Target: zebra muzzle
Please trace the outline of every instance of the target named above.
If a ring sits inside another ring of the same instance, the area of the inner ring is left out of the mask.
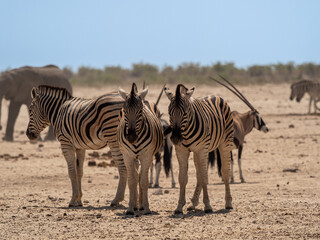
[[[28,129],[27,128],[26,133],[27,137],[31,140],[33,140],[37,139],[37,138],[36,134],[32,132]]]
[[[180,128],[173,128],[172,131],[171,140],[175,145],[181,142],[182,141],[182,137],[181,130]]]
[[[127,140],[131,143],[134,143],[135,142],[137,138],[137,135],[135,131],[136,130],[128,129],[126,136],[125,136]]]

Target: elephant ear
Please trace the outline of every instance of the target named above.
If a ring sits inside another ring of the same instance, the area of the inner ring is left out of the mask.
[[[38,92],[36,87],[33,87],[31,91],[31,95],[32,99],[36,98],[38,96]]]

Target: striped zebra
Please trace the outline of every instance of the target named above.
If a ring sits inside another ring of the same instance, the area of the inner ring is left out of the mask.
[[[117,132],[117,136],[119,144],[127,170],[128,178],[129,196],[129,206],[125,214],[134,215],[134,209],[138,207],[138,199],[139,201],[139,208],[143,210],[143,214],[150,214],[148,199],[148,172],[154,156],[159,150],[163,141],[163,131],[158,114],[155,112],[153,107],[147,106],[144,100],[149,89],[145,89],[140,93],[138,93],[136,84],[133,82],[131,91],[128,95],[123,89],[118,89],[121,96],[125,101],[121,114],[120,123]],[[140,160],[140,174],[138,174],[138,167],[137,160]],[[137,188],[139,180],[139,198]]]
[[[320,109],[316,104],[320,99],[320,82],[309,80],[301,80],[301,81],[294,83],[291,85],[291,89],[290,100],[296,99],[297,102],[300,102],[305,93],[308,93],[310,97],[308,113],[311,113],[311,106],[313,101],[314,109],[315,114],[317,112],[315,111],[320,110]]]
[[[172,133],[171,139],[175,147],[177,157],[179,164],[179,175],[180,193],[178,205],[175,211],[176,214],[182,213],[186,202],[185,193],[186,186],[188,179],[188,159],[191,151],[194,153],[194,162],[196,170],[197,182],[194,194],[191,200],[192,204],[187,210],[194,210],[198,204],[201,191],[203,188],[203,193],[204,211],[207,213],[212,212],[212,208],[210,204],[207,188],[208,180],[207,165],[208,153],[218,148],[221,155],[222,167],[222,175],[225,186],[225,199],[226,203],[225,207],[232,210],[232,200],[229,183],[231,152],[233,145],[233,135],[234,127],[230,109],[228,105],[222,98],[214,96],[210,96],[202,98],[191,98],[195,88],[189,90],[183,84],[178,84],[176,89],[175,96],[170,92],[168,88],[165,88],[165,92],[170,102],[168,110],[169,112],[171,129]]]
[[[82,200],[81,179],[83,175],[83,166],[86,150],[89,149],[97,150],[109,146],[114,160],[118,168],[120,177],[116,195],[111,204],[113,207],[124,199],[124,195],[127,178],[126,170],[116,137],[116,131],[119,124],[119,115],[123,105],[123,101],[117,92],[108,93],[97,98],[90,100],[74,97],[65,89],[61,88],[45,86],[40,86],[31,90],[32,102],[29,108],[29,115],[30,119],[26,133],[29,139],[36,139],[42,130],[47,126],[52,125],[57,139],[61,145],[62,152],[67,162],[68,172],[72,186],[72,198],[68,207],[73,207],[82,206]]]

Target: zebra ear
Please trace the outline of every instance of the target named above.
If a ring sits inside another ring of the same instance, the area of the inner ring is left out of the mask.
[[[128,95],[123,89],[119,88],[118,92],[119,92],[120,95],[125,101]]]
[[[171,101],[172,97],[173,99],[173,94],[168,90],[170,89],[166,87],[165,86],[164,91],[169,100]]]
[[[148,92],[148,88],[144,89],[140,94],[140,98],[141,96],[142,100],[144,100]]]
[[[37,94],[38,96],[37,92],[37,88],[35,87],[33,87],[31,91],[31,95],[32,99],[36,98]]]
[[[192,88],[186,92],[185,95],[188,100],[192,95],[195,89],[196,88]]]

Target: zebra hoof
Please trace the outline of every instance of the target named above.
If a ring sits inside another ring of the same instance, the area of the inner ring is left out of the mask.
[[[178,215],[179,214],[183,214],[183,212],[179,210],[175,210],[174,213],[174,214]]]
[[[134,212],[132,211],[127,210],[125,214],[128,215],[134,215]]]
[[[245,183],[246,181],[243,179],[241,179],[241,183]]]
[[[213,213],[213,210],[211,209],[207,209],[203,212],[208,213]]]
[[[226,206],[227,211],[228,210],[233,209],[233,207],[231,206]]]
[[[195,210],[195,207],[193,206],[189,206],[187,209],[187,211],[191,211]]]
[[[151,211],[149,210],[150,211],[146,211],[142,214],[145,215],[151,215]]]
[[[154,184],[153,188],[159,188],[161,187],[157,184]]]
[[[143,211],[144,209],[145,208],[141,207],[140,206],[139,211]]]

